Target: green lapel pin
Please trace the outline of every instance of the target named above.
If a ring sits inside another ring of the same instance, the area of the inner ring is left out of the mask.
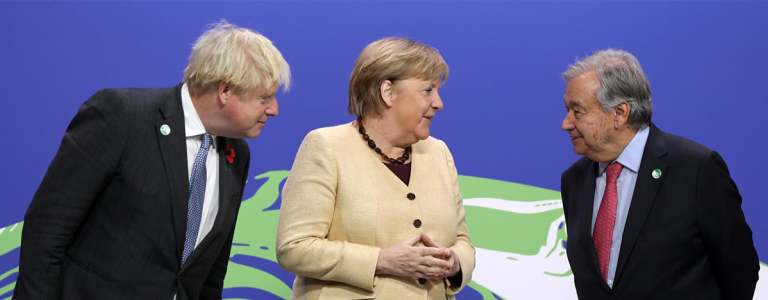
[[[169,135],[171,131],[171,129],[167,124],[163,124],[160,128],[160,132],[165,136]]]
[[[652,177],[655,179],[659,179],[661,177],[662,173],[660,169],[655,169],[652,173]]]

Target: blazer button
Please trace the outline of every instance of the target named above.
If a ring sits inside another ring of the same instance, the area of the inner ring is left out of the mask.
[[[419,284],[424,285],[427,283],[427,279],[423,278],[419,278],[418,280]]]
[[[407,199],[411,200],[415,200],[416,196],[414,195],[416,194],[410,193],[407,194]]]
[[[420,228],[422,225],[422,221],[420,219],[416,219],[413,223],[413,224],[416,228]]]

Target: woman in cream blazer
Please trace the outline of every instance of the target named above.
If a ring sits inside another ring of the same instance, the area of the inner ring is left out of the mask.
[[[456,170],[452,156],[444,142],[429,136],[429,127],[436,112],[444,107],[437,91],[448,75],[448,67],[435,49],[408,39],[387,38],[368,45],[357,60],[351,77],[349,111],[359,119],[355,122],[314,130],[307,135],[298,152],[290,175],[284,187],[277,239],[277,259],[282,267],[297,275],[293,287],[292,299],[451,299],[470,281],[475,262],[475,252],[467,230]]]

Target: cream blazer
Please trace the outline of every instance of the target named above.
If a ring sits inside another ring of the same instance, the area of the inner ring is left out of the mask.
[[[475,250],[471,242],[465,220],[465,214],[453,158],[444,142],[431,137],[412,145],[410,185],[406,185],[382,163],[374,152],[361,137],[356,128],[351,123],[314,130],[306,136],[299,149],[292,169],[282,191],[282,200],[276,245],[278,262],[285,269],[297,275],[293,287],[292,299],[451,299],[470,281],[475,264]],[[417,279],[374,274],[380,250],[415,236],[422,231],[437,242],[454,250],[460,260],[462,279],[461,286],[452,286],[447,279],[429,280],[422,286]],[[412,201],[407,198],[410,192],[416,196]]]

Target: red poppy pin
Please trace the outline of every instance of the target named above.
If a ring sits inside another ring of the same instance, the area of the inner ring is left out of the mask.
[[[235,151],[231,148],[229,144],[228,145],[227,143],[225,152],[226,156],[226,160],[227,159],[229,163],[233,163],[233,162],[235,155]]]

